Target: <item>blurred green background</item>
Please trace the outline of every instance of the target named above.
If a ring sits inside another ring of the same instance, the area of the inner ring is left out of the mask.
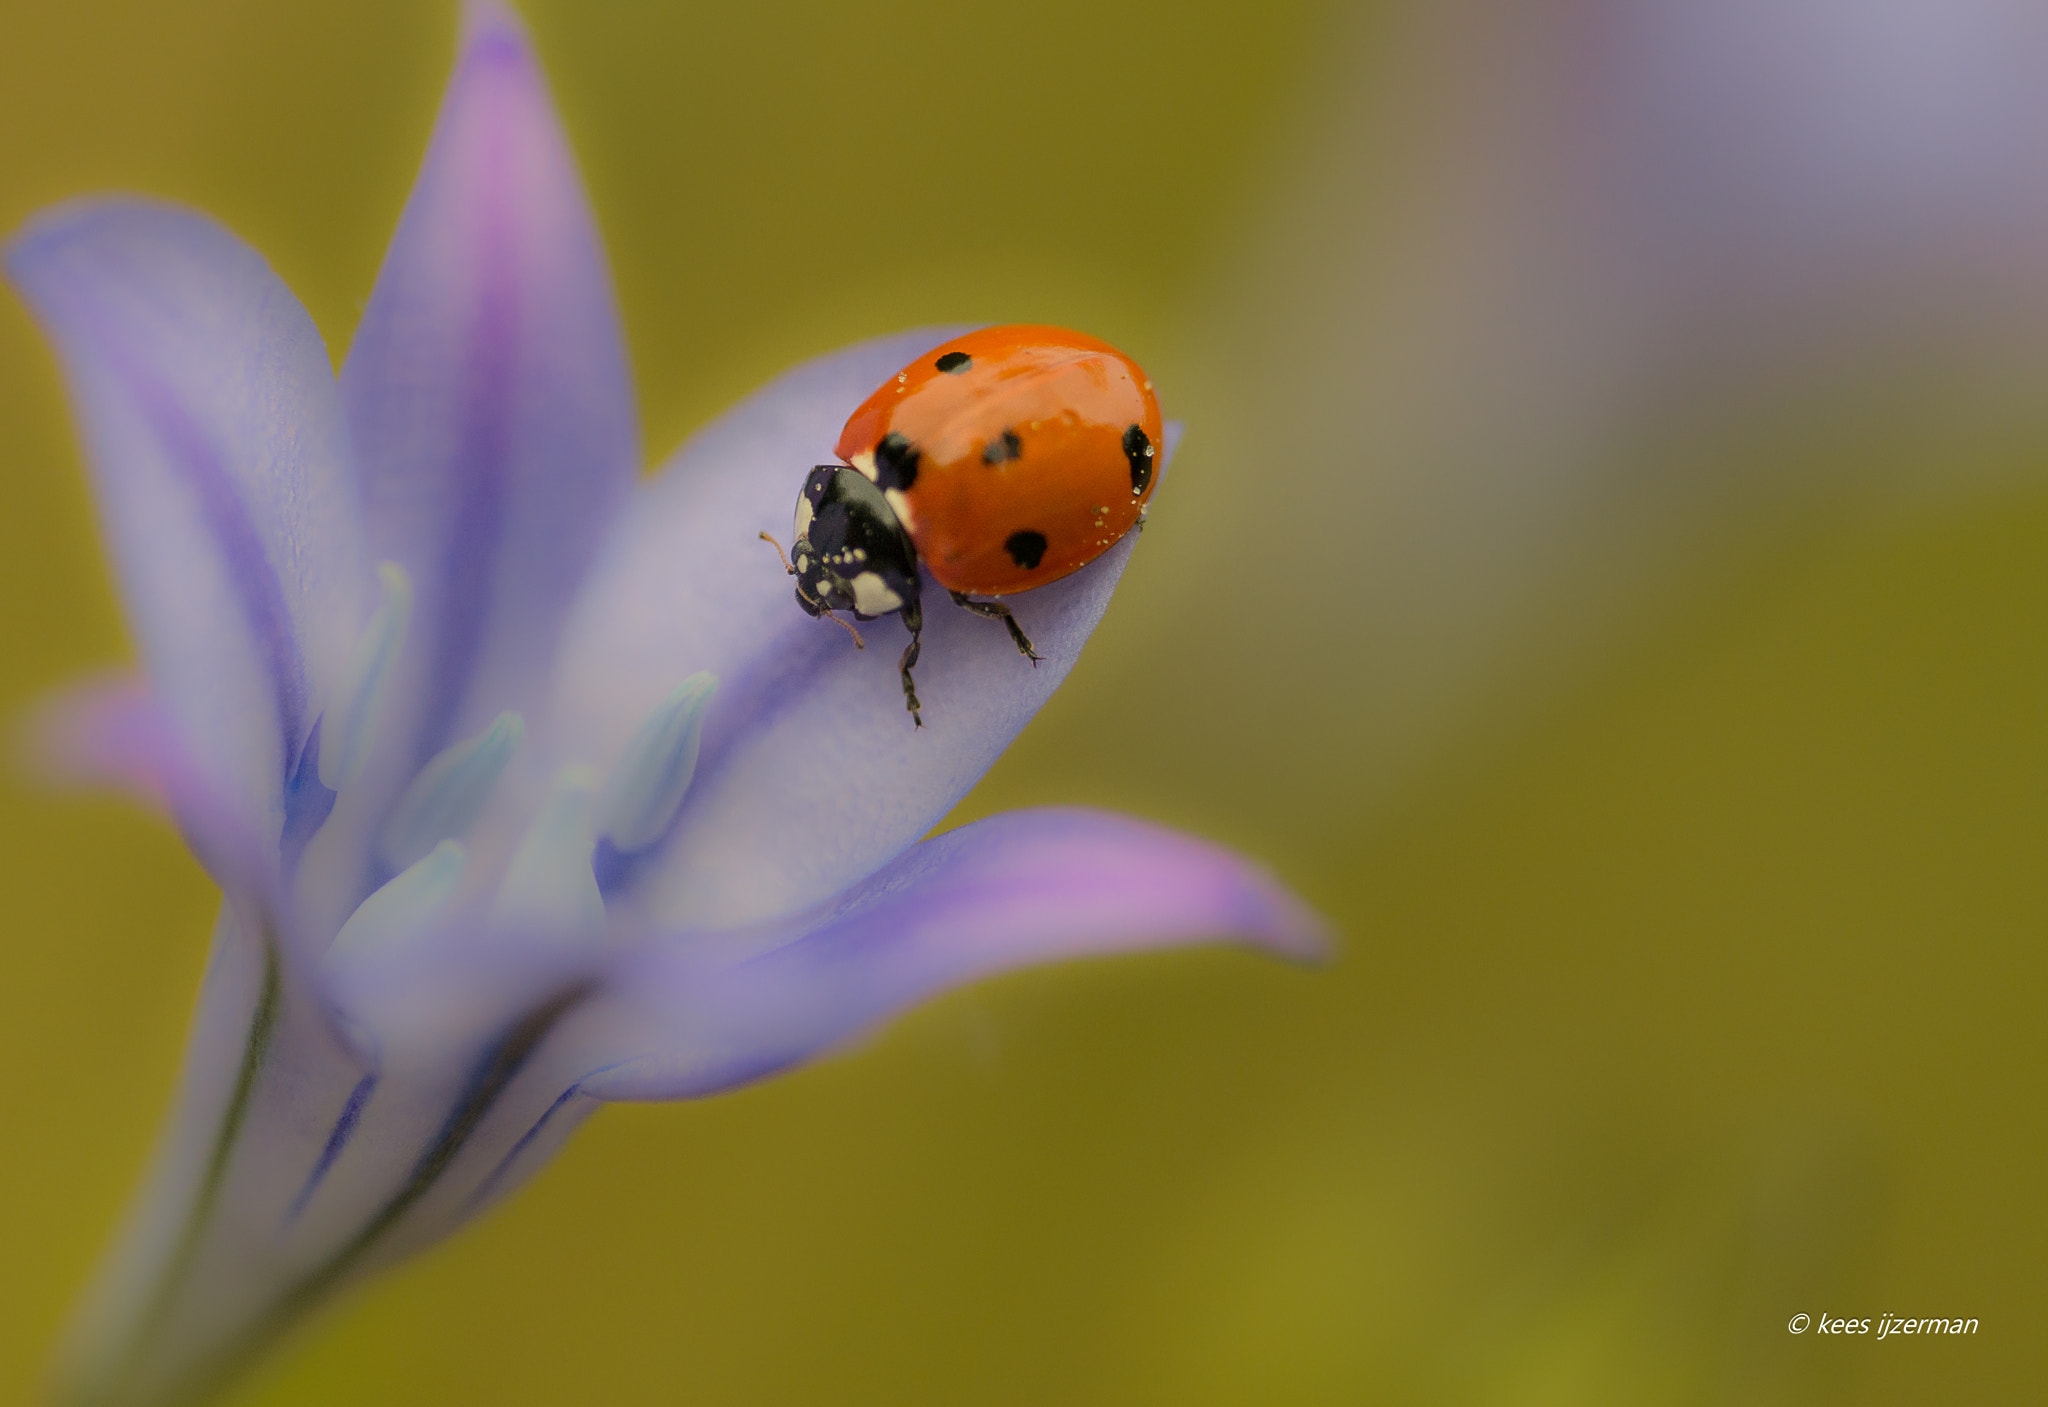
[[[2048,907],[2048,453],[2047,324],[1999,295],[2007,264],[1944,282],[1940,234],[1857,278],[1773,241],[1768,191],[1742,239],[1669,253],[1686,167],[1652,141],[1649,182],[1609,142],[1639,131],[1628,47],[1589,31],[1632,7],[1058,1],[1007,7],[771,0],[742,7],[531,0],[525,7],[612,252],[652,456],[793,361],[877,333],[935,321],[1037,320],[1087,327],[1144,361],[1189,435],[1132,571],[1086,660],[955,819],[1041,802],[1105,804],[1204,832],[1265,858],[1343,930],[1340,961],[1305,973],[1220,949],[1031,972],[938,1002],[851,1055],[702,1105],[609,1109],[512,1205],[318,1323],[244,1390],[242,1403],[1538,1404],[2033,1401],[2044,1383],[2042,921]],[[75,193],[136,189],[214,211],[265,252],[343,350],[423,149],[456,34],[447,5],[8,3],[0,59],[0,225]],[[215,898],[166,826],[112,802],[49,798],[9,779],[0,806],[9,925],[0,949],[0,1400],[32,1401],[49,1345],[132,1187],[169,1092]],[[54,368],[17,301],[0,299],[2,706],[127,655]],[[1785,1325],[1818,1313],[1978,1316],[1973,1339],[1823,1340]]]

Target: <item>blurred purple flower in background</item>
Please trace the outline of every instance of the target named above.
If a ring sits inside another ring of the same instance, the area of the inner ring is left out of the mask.
[[[158,1403],[202,1398],[331,1291],[436,1239],[537,1169],[597,1102],[704,1095],[802,1061],[939,989],[1030,961],[1230,935],[1303,956],[1321,944],[1318,921],[1252,865],[1218,849],[1120,817],[1071,810],[1006,814],[920,843],[1060,683],[1105,607],[1133,541],[1022,607],[1047,665],[1023,669],[1004,634],[958,612],[931,621],[921,681],[930,728],[910,729],[889,650],[861,654],[801,612],[755,531],[786,522],[802,474],[870,387],[945,331],[884,338],[798,368],[708,429],[644,484],[621,339],[599,245],[539,74],[515,19],[487,0],[475,5],[433,145],[337,384],[312,321],[257,254],[202,216],[139,202],[88,203],[44,215],[12,245],[7,267],[59,349],[83,424],[101,511],[148,679],[91,685],[59,704],[50,736],[68,768],[141,790],[166,806],[225,893],[176,1113],[141,1202],[69,1349],[64,1390],[81,1403]]]
[[[1698,569],[1801,521],[1919,506],[2034,469],[1983,447],[2030,433],[2048,357],[2048,10],[2030,0],[1544,0],[1532,5],[1454,2],[1342,13],[1303,142],[1246,221],[1247,254],[1218,307],[1206,384],[1231,390],[1204,419],[1204,443],[1271,467],[1258,496],[1218,479],[1184,486],[1180,523],[1203,522],[1212,554],[1240,535],[1295,544],[1261,568],[1299,608],[1275,627],[1317,642],[1294,685],[1303,696],[1346,700],[1327,732],[1344,761],[1254,737],[1229,764],[1279,781],[1303,814],[1386,803],[1434,763],[1582,677],[1589,654],[1657,619]],[[1263,600],[1219,600],[1217,633],[1266,628]]]

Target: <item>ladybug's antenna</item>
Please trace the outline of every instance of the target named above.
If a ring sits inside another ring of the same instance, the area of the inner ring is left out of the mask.
[[[857,649],[865,649],[864,639],[853,625],[834,614],[803,589],[801,582],[796,589],[805,601],[820,607],[819,615],[844,629],[852,637]],[[775,548],[787,574],[793,576],[797,575],[776,539],[762,530],[757,536]]]
[[[761,531],[758,535],[760,539],[770,544],[776,551],[787,574],[793,576],[797,575],[795,568],[790,564],[778,541],[765,531]]]
[[[829,620],[845,629],[853,639],[857,649],[865,649],[864,639],[853,625],[829,611],[823,611],[822,618]]]

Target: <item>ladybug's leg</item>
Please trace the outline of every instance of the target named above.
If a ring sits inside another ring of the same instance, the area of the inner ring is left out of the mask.
[[[1019,651],[1035,665],[1041,659],[1008,607],[1000,602],[975,600],[960,592],[950,592],[954,603],[972,613],[985,618],[1002,620]]]
[[[904,621],[912,636],[902,655],[899,664],[902,686],[907,707],[913,717],[915,727],[921,728],[920,704],[917,696],[911,671],[920,655],[922,621],[920,604],[914,599],[906,603],[901,612]]]

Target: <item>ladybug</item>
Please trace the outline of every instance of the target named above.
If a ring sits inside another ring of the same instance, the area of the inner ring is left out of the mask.
[[[1065,577],[1096,559],[1143,519],[1152,491],[1163,423],[1151,383],[1129,357],[1100,340],[1056,326],[1004,325],[971,332],[926,352],[876,389],[847,420],[834,451],[842,462],[813,467],[796,502],[794,545],[786,569],[796,577],[796,602],[813,617],[846,610],[863,621],[898,612],[912,636],[899,664],[905,701],[917,727],[922,723],[913,678],[922,628],[920,564],[960,608],[1003,622],[1021,654],[1035,663],[1039,658],[1008,605],[998,599]]]

